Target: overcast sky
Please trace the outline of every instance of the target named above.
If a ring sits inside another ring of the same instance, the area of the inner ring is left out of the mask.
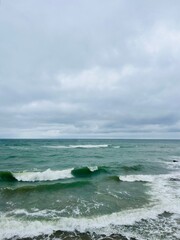
[[[1,0],[0,7],[0,138],[180,138],[180,0],[174,0],[25,0]]]

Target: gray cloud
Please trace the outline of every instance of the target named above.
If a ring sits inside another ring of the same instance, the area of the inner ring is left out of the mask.
[[[103,0],[97,1],[89,1],[83,0],[73,1],[57,0],[51,1],[45,0],[33,1],[14,0],[1,1],[0,11],[0,137],[40,138],[45,137],[104,137],[127,138],[179,138],[180,122],[179,104],[180,100],[179,90],[180,86],[180,19],[179,15],[180,7],[179,1],[150,1],[116,1]]]

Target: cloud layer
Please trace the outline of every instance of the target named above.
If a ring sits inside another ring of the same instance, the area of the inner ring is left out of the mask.
[[[89,138],[180,138],[180,115],[179,111],[180,93],[180,67],[180,5],[179,1],[149,1],[138,0],[134,1],[117,0],[113,1],[106,0],[94,1],[81,0],[75,1],[56,0],[52,1],[44,0],[32,1],[14,0],[1,1],[0,11],[0,138],[62,138],[66,137]]]

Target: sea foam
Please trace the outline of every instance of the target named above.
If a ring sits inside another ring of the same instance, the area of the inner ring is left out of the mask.
[[[114,213],[107,215],[100,216],[88,218],[72,218],[62,217],[58,219],[52,219],[48,221],[44,221],[34,220],[33,221],[15,218],[16,217],[9,217],[1,213],[0,226],[0,239],[9,238],[13,238],[11,237],[17,236],[21,238],[26,237],[32,237],[37,236],[42,234],[51,234],[55,231],[59,230],[72,232],[77,230],[80,232],[88,232],[93,233],[93,232],[109,235],[115,231],[115,229],[119,230],[121,234],[123,227],[128,226],[133,226],[134,224],[143,221],[141,220],[146,218],[147,224],[151,223],[152,219],[158,219],[158,215],[163,213],[161,208],[156,206],[151,208],[150,207],[146,207],[138,209],[122,211],[117,213]],[[130,234],[131,232],[127,232],[122,235],[129,236],[135,236]],[[166,227],[166,222],[164,222],[164,227]],[[147,239],[152,239],[151,237]],[[115,227],[118,226],[118,228]]]
[[[29,172],[13,173],[13,176],[19,181],[29,182],[42,181],[51,181],[55,180],[68,178],[72,178],[74,176],[71,173],[71,171],[74,169],[72,168],[73,169],[58,170],[54,170],[48,169],[42,172]]]
[[[180,208],[176,206],[180,205],[178,204],[180,196],[180,176],[179,172],[174,172],[173,174],[169,174],[151,175],[131,175],[121,176],[118,178],[122,181],[129,182],[136,182],[140,181],[147,182],[150,188],[149,192],[148,192],[151,197],[151,199],[156,206],[163,211],[171,212],[180,214]]]
[[[150,175],[127,175],[125,176],[120,176],[119,178],[121,181],[130,182],[142,181],[147,182],[153,182],[155,180],[156,176]]]

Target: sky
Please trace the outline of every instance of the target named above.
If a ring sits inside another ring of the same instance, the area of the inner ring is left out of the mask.
[[[172,0],[68,0],[1,0],[0,5],[0,138],[133,138],[147,138],[180,139],[180,133],[180,0]]]

